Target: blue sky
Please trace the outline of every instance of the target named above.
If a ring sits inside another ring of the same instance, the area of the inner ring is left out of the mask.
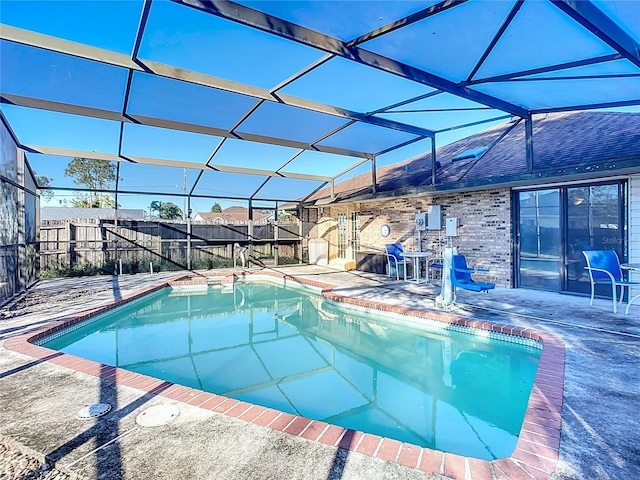
[[[325,55],[322,51],[276,37],[163,0],[154,0],[139,53],[141,58],[269,90]],[[473,2],[366,43],[362,46],[459,81],[467,75],[513,2]],[[2,41],[2,92],[74,104],[120,113],[128,70]],[[25,2],[4,0],[0,5],[2,23],[129,55],[132,50],[143,0]],[[480,70],[487,76],[512,71],[514,62],[521,69],[611,53],[611,49],[580,27],[572,26],[558,9],[545,2],[527,2],[508,33],[517,43],[499,44]],[[277,92],[361,113],[372,112],[401,100],[433,92],[432,88],[336,57]],[[135,72],[127,112],[228,130],[257,102],[248,96]],[[426,7],[430,2],[240,2],[346,41]],[[76,149],[118,154],[119,122],[4,105],[2,109],[22,144]],[[281,167],[284,172],[334,176],[359,159],[308,151],[288,163],[298,153],[297,149],[226,140],[212,164],[270,170]],[[125,123],[122,154],[203,164],[221,144],[222,137]],[[287,138],[308,144],[346,123],[346,119],[266,101],[239,127],[237,132]],[[504,115],[492,109],[447,112],[433,110],[483,107],[450,94],[439,94],[378,115],[383,118],[436,130]],[[375,152],[414,137],[410,134],[357,123],[322,141],[319,145]],[[179,167],[135,167],[123,163],[121,189],[179,193],[184,190],[184,170]],[[477,88],[489,94],[504,92],[516,102],[523,93],[540,106],[572,96],[576,102],[593,98],[593,90],[575,82],[550,92],[541,88],[541,82],[525,82],[511,86],[484,84]],[[249,195],[263,184],[264,177],[207,172],[193,193],[238,196]],[[294,199],[316,188],[317,181],[272,179],[262,188],[260,197]],[[63,175],[68,159],[46,155],[28,156],[38,174],[52,177],[56,186],[73,187],[73,180]],[[428,139],[377,157],[378,166],[401,161],[431,150]],[[503,121],[437,134],[437,146],[443,145]],[[601,66],[581,67],[588,73],[633,73],[637,71],[624,60]],[[636,36],[633,5],[611,13],[623,27]],[[127,208],[147,207],[157,196],[123,196],[120,203]],[[638,80],[611,79],[612,90],[635,92]],[[239,202],[193,199],[192,209],[208,211],[215,201],[225,206]],[[187,170],[187,191],[191,191],[199,171]],[[364,164],[340,179],[370,171],[370,164]],[[72,194],[58,192],[50,204],[57,204]],[[597,101],[607,101],[611,92],[603,88]],[[571,50],[551,48],[559,42],[573,45]],[[535,55],[521,55],[533,43]],[[538,34],[547,26],[553,35]],[[172,200],[182,207],[182,198]],[[408,43],[417,48],[402,48]],[[445,42],[448,49],[438,48]]]

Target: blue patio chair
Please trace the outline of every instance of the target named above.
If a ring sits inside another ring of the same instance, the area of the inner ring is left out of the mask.
[[[465,255],[452,255],[451,275],[451,279],[453,286],[476,292],[487,291],[495,288],[495,284],[493,283],[478,282],[472,279],[471,274],[478,272],[487,272],[490,270],[470,268],[467,265]]]
[[[389,277],[392,276],[392,271],[395,270],[396,279],[399,280],[399,267],[402,266],[404,270],[404,279],[406,282],[407,272],[407,263],[401,243],[397,242],[399,243],[387,244],[385,246],[385,253],[387,258],[388,266],[388,270],[387,272]]]
[[[442,272],[444,260],[442,256],[429,257],[427,264],[427,277],[435,281],[436,275],[436,271]]]
[[[583,267],[589,272],[591,289],[590,305],[593,305],[595,290],[595,286],[599,284],[604,285],[611,285],[613,306],[613,312],[617,314],[617,287],[620,286],[620,293],[619,304],[623,300],[625,288],[629,289],[634,286],[640,286],[640,282],[625,281],[617,254],[614,250],[590,250],[588,251],[582,251],[586,259],[587,266]],[[629,302],[631,297],[629,290],[628,295]]]

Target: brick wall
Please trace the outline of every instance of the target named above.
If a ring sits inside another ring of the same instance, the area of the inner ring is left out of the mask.
[[[349,205],[345,204],[324,208],[324,216],[337,219],[337,213],[345,211],[360,211],[361,225],[361,250],[366,250],[383,252],[385,243],[401,242],[406,250],[417,250],[418,237],[415,227],[415,214],[420,211],[426,212],[429,205],[440,205],[442,209],[442,230],[421,232],[422,250],[440,251],[447,243],[444,228],[446,217],[459,217],[459,236],[452,239],[452,245],[457,246],[460,253],[465,255],[469,264],[473,266],[490,268],[491,272],[488,277],[481,277],[507,287],[512,287],[512,233],[510,189],[493,189],[484,191],[381,200]],[[391,234],[385,238],[380,235],[380,226],[386,223],[391,226]],[[335,240],[330,242],[330,258],[335,257]],[[330,229],[322,229],[321,236],[330,237]]]

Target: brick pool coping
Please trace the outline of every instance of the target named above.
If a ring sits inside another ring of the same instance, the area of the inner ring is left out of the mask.
[[[52,322],[39,331],[8,338],[4,343],[5,348],[81,372],[153,394],[300,437],[422,470],[427,473],[438,473],[457,480],[546,480],[555,470],[559,456],[560,434],[564,384],[565,346],[561,339],[551,334],[528,328],[470,319],[442,312],[420,310],[341,295],[333,291],[335,286],[315,280],[262,270],[254,275],[267,275],[319,288],[328,300],[400,314],[532,339],[542,343],[542,351],[520,434],[514,451],[509,458],[487,461],[434,450],[341,427],[191,388],[48,349],[34,344],[37,340],[169,285],[188,288],[208,284],[207,278],[202,276],[185,276],[172,281],[164,281],[140,290],[104,305]],[[232,281],[234,277],[252,276],[254,272],[222,275],[225,280]]]

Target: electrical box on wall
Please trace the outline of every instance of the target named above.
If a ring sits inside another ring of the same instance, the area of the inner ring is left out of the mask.
[[[417,213],[415,216],[415,224],[416,230],[421,231],[426,230],[427,228],[427,215],[424,213]]]
[[[439,230],[442,228],[441,219],[441,205],[433,205],[428,207],[427,222],[427,230]]]
[[[458,235],[458,218],[456,217],[451,217],[453,218],[448,218],[446,219],[445,228],[445,232],[447,237],[457,237]]]

